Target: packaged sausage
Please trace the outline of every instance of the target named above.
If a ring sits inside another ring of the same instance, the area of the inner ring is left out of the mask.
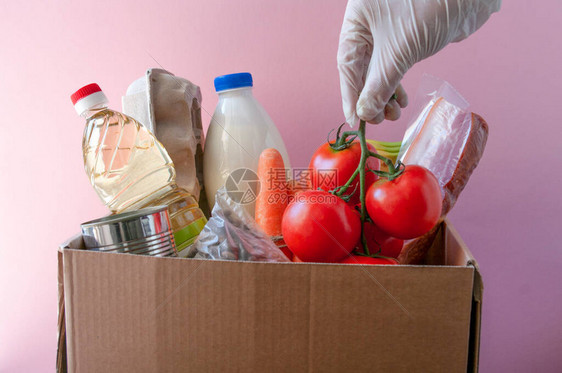
[[[418,113],[410,126],[406,131],[398,157],[404,164],[416,164],[427,168],[436,176],[442,191],[443,196],[442,219],[451,210],[480,160],[483,154],[488,135],[488,126],[484,119],[478,115],[469,111],[469,106],[465,99],[448,83],[433,77],[424,77],[420,94],[417,99]],[[432,242],[432,236],[438,232],[434,229],[425,235],[407,243],[400,255],[400,263],[417,263],[422,260],[428,247],[427,242]]]

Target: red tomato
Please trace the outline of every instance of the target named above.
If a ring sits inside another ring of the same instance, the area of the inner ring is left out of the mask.
[[[365,237],[371,254],[379,253],[380,255],[397,259],[403,247],[404,240],[389,236],[389,235],[372,223],[366,222],[364,225]]]
[[[366,194],[366,208],[373,223],[390,236],[402,239],[410,239],[418,237],[426,233],[433,228],[438,221],[441,214],[442,204],[441,190],[437,180],[433,174],[425,168],[417,165],[407,165],[403,173],[397,178],[391,181],[382,179],[371,185]]]
[[[301,191],[285,210],[282,221],[282,231],[284,240],[293,254],[305,262],[338,262],[349,254],[354,248],[360,235],[361,229],[360,219],[351,207],[346,204],[343,200],[325,191]]]
[[[279,248],[288,259],[292,261],[293,257],[293,253],[291,252],[282,238],[274,241],[273,241],[275,245]]]
[[[380,255],[397,259],[403,247],[404,240],[391,237],[371,222],[365,222],[364,227],[365,237],[371,254],[379,253]],[[359,252],[363,253],[363,247],[361,238],[360,236],[357,246]],[[359,203],[354,208],[359,217],[360,217],[361,204]]]
[[[351,255],[346,258],[339,263],[346,264],[358,264],[381,265],[397,265],[398,263],[395,259],[380,258],[376,258],[358,255]]]
[[[309,165],[312,175],[312,189],[316,190],[319,188],[326,191],[332,190],[336,187],[345,184],[349,179],[357,168],[360,162],[361,154],[361,147],[359,141],[354,141],[348,148],[338,151],[332,149],[328,143],[321,145],[313,155]],[[355,192],[348,203],[352,206],[360,201],[359,174],[355,179],[345,194],[350,195],[355,189]],[[366,169],[379,170],[379,159],[372,157],[368,157],[366,164]],[[365,186],[366,190],[378,177],[373,172],[366,172]],[[377,152],[371,144],[366,144],[371,152]]]
[[[292,261],[294,256],[292,252],[291,252],[287,246],[283,247],[280,247],[280,249],[287,258]]]

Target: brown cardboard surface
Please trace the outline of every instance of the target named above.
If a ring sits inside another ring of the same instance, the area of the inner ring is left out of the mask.
[[[67,352],[66,345],[65,313],[64,306],[64,286],[63,281],[64,277],[63,272],[62,257],[62,253],[60,250],[58,253],[58,343],[57,348],[56,371],[59,373],[65,373],[67,365],[66,352]]]
[[[448,266],[364,266],[297,263],[284,264],[189,260],[91,252],[67,249],[62,250],[68,367],[69,372],[111,371],[260,372],[291,372],[402,371],[461,372],[477,370],[479,333],[479,309],[473,298],[476,266],[462,260],[474,260],[456,233],[449,228],[440,234],[438,245],[445,246]],[[81,241],[78,237],[67,246],[81,248]]]
[[[470,259],[469,251],[462,255],[454,252],[465,247],[450,229],[440,235],[447,249],[448,264],[459,263],[455,266],[346,266],[342,265],[249,263],[160,258],[69,250],[62,250],[63,262],[69,371],[210,371],[334,372],[345,371],[414,371],[451,372],[473,370],[475,353],[469,351],[474,340],[468,336],[474,328],[472,317],[475,266],[460,263],[464,255]],[[77,239],[67,246],[78,248],[82,243]]]
[[[447,264],[456,265],[466,265],[475,267],[473,290],[473,295],[471,313],[471,327],[469,345],[469,361],[468,372],[478,372],[481,325],[481,318],[483,294],[484,288],[482,279],[477,262],[468,248],[464,243],[455,228],[449,223],[447,226],[447,232],[445,245],[447,258]]]

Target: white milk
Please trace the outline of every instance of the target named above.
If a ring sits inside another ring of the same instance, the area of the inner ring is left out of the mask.
[[[242,203],[246,211],[253,217],[255,206],[255,178],[253,173],[233,170],[248,169],[256,173],[260,154],[265,148],[274,148],[278,150],[284,159],[285,169],[290,169],[289,158],[283,141],[278,131],[270,117],[252,94],[252,76],[248,73],[242,73],[222,76],[215,79],[215,87],[219,95],[219,100],[211,121],[206,138],[204,150],[204,180],[207,197],[211,207],[214,206],[216,191],[225,185],[230,197],[237,202]]]

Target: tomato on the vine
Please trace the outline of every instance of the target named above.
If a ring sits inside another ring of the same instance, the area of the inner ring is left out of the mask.
[[[387,257],[398,258],[404,244],[404,240],[393,237],[384,232],[373,223],[368,221],[363,224],[363,230],[369,250],[369,254],[374,254],[378,253],[383,256]],[[361,236],[357,245],[358,252],[365,253]],[[361,204],[356,204],[355,209],[356,213],[360,216]]]
[[[338,186],[344,185],[351,177],[359,165],[361,158],[361,144],[357,141],[353,141],[344,150],[337,150],[333,149],[333,144],[325,143],[318,148],[313,155],[308,168],[311,170],[312,186],[314,190],[321,189],[327,191],[332,190]],[[357,175],[344,195],[349,195],[353,194],[348,202],[352,206],[360,201],[359,175]],[[365,170],[379,170],[380,163],[378,159],[370,156],[366,161]],[[365,188],[368,188],[378,177],[372,172],[367,171],[365,177]],[[369,151],[376,152],[375,148],[371,144],[367,144]]]
[[[339,263],[346,264],[358,264],[381,265],[396,265],[399,263],[394,259],[389,258],[371,257],[359,255],[351,255],[346,258]]]
[[[366,208],[373,223],[390,236],[402,239],[410,239],[418,237],[426,233],[433,228],[440,218],[442,206],[442,196],[439,184],[434,175],[424,167],[416,165],[406,165],[402,173],[394,179],[390,180],[382,178],[370,186],[366,194]]]
[[[292,261],[294,256],[294,255],[288,247],[284,241],[277,243],[276,244],[278,247],[288,259]]]
[[[361,233],[361,224],[360,219],[353,209],[340,198],[325,191],[315,190],[300,192],[296,199],[289,204],[284,213],[282,221],[282,232],[284,240],[293,254],[305,262],[338,262],[347,256],[354,248]]]
[[[371,222],[364,222],[364,234],[371,254],[378,253],[383,256],[395,258],[398,258],[404,244],[404,240],[390,236],[374,224]],[[362,247],[361,242],[359,247]]]

